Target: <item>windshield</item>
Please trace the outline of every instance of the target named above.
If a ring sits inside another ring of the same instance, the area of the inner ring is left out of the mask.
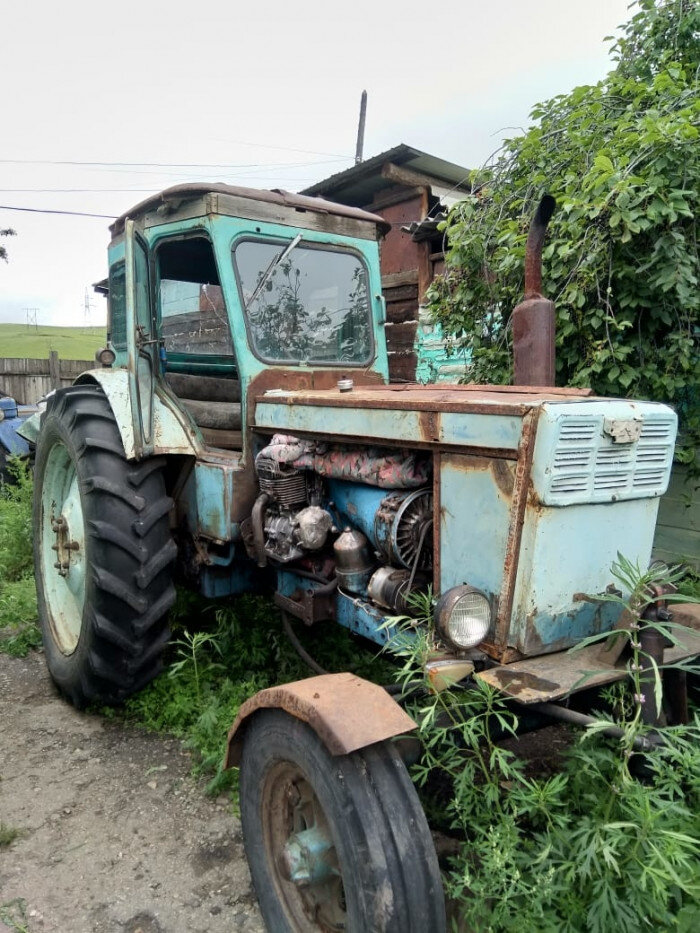
[[[372,324],[367,271],[363,261],[356,253],[302,244],[297,242],[243,240],[234,249],[234,263],[253,350],[260,358],[269,361],[366,364],[372,360]]]

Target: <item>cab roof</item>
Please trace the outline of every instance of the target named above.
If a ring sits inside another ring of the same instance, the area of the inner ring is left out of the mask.
[[[135,220],[142,216],[155,213],[162,217],[162,222],[184,204],[211,195],[225,195],[241,200],[288,209],[292,211],[339,217],[372,224],[384,236],[392,226],[381,217],[358,208],[337,203],[318,197],[297,194],[279,189],[266,190],[235,186],[219,183],[188,183],[170,187],[140,202],[119,217],[110,227],[113,237],[122,233],[127,218]],[[221,213],[231,213],[222,209]]]

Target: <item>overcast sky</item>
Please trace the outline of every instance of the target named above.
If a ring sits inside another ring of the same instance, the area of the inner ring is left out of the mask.
[[[82,0],[4,4],[0,28],[0,60],[3,64],[0,163],[0,205],[118,215],[149,194],[181,181],[206,180],[297,190],[352,165],[361,90],[368,89],[365,158],[403,142],[469,168],[481,166],[503,138],[527,126],[530,108],[541,100],[600,79],[611,66],[605,39],[630,17],[627,0],[450,0],[410,4],[403,0],[301,0],[297,2],[199,0],[195,3],[122,0],[113,4]],[[78,325],[104,322],[104,300],[91,293],[92,311],[85,314],[85,289],[106,274],[107,220],[0,210],[0,228],[13,227],[19,235],[3,239],[10,263],[0,263],[0,321],[25,322],[27,308],[36,308],[39,323]]]

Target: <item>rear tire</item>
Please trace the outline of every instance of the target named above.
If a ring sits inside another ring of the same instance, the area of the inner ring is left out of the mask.
[[[39,615],[48,670],[60,690],[79,708],[91,702],[118,703],[150,681],[161,669],[161,654],[168,640],[167,613],[175,598],[171,567],[177,550],[169,531],[169,517],[172,501],[166,494],[163,473],[166,458],[151,458],[137,463],[127,462],[112,410],[100,386],[82,385],[59,390],[49,400],[37,444],[33,517],[35,568]]]

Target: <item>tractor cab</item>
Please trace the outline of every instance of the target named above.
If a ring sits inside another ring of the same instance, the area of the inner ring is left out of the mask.
[[[109,251],[109,304],[108,351],[116,367],[126,367],[132,375],[132,419],[135,453],[143,457],[160,445],[154,435],[154,413],[150,401],[155,394],[177,396],[186,414],[185,428],[195,448],[246,452],[243,431],[251,382],[262,377],[268,385],[333,385],[343,376],[359,384],[387,381],[388,366],[382,328],[384,318],[377,240],[386,222],[372,214],[313,198],[227,186],[190,184],[174,187],[141,203],[114,223]]]

